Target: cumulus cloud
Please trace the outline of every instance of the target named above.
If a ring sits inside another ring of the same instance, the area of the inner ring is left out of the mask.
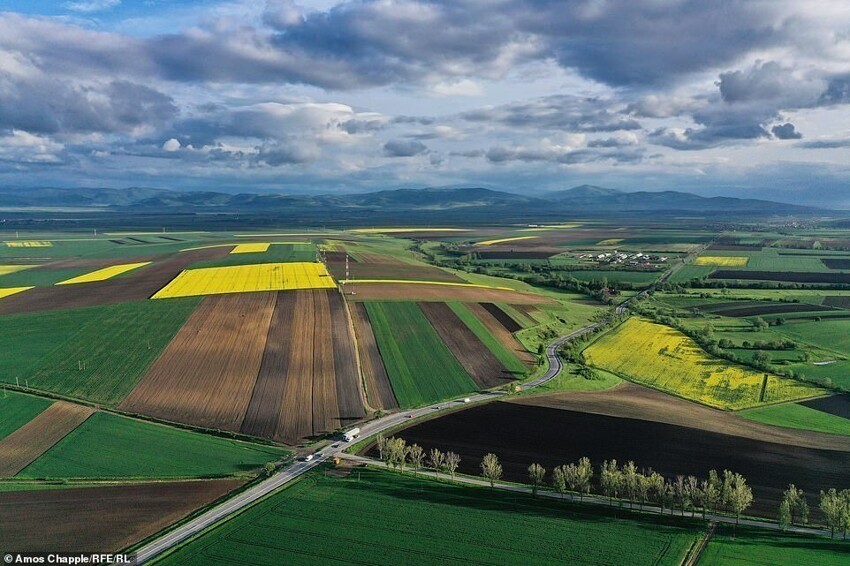
[[[418,141],[414,140],[393,139],[386,142],[383,147],[384,154],[388,157],[410,157],[425,153],[429,150],[426,145]]]
[[[803,137],[801,133],[796,130],[794,124],[790,123],[778,124],[771,129],[772,134],[778,139],[785,140],[796,139],[800,139]]]
[[[601,132],[623,130],[636,130],[641,128],[640,123],[630,117],[611,109],[617,102],[594,98],[587,98],[568,95],[558,95],[530,101],[480,109],[461,113],[460,118],[471,122],[494,123],[515,128],[563,130],[585,132]]]
[[[171,152],[176,152],[181,148],[181,144],[178,140],[174,138],[170,138],[170,139],[163,143],[162,148],[164,151]]]

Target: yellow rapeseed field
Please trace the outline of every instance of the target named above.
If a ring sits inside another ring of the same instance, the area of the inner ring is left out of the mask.
[[[588,364],[617,374],[634,381],[716,408],[736,410],[773,402],[806,398],[823,394],[822,390],[794,380],[760,372],[711,357],[690,338],[675,329],[638,318],[631,318],[598,340],[583,352]],[[767,381],[763,402],[761,396],[766,375]]]
[[[265,291],[335,288],[336,285],[323,264],[308,262],[290,262],[218,267],[185,270],[152,297],[155,299],[233,293]]]
[[[48,241],[7,241],[5,243],[7,247],[22,248],[33,248],[48,247],[52,247],[52,242]]]
[[[623,241],[623,238],[614,238],[612,239],[608,239],[600,241],[595,244],[597,246],[610,246],[618,244]]]
[[[498,239],[488,240],[479,242],[475,245],[483,246],[487,246],[517,241],[524,240],[540,238],[537,236],[519,236],[517,237],[513,237]]]
[[[1,288],[0,289],[0,299],[22,292],[34,288],[29,286],[27,287]]]
[[[66,280],[56,283],[56,285],[61,285],[85,283],[101,281],[107,280],[127,272],[150,264],[152,262],[139,262],[141,263],[120,264],[101,269]]]
[[[35,266],[29,265],[0,265],[0,275],[4,275],[28,269]]]
[[[700,256],[695,259],[694,265],[701,266],[734,267],[745,267],[748,262],[748,257],[744,256]]]
[[[249,243],[245,244],[240,244],[236,245],[230,253],[232,254],[249,253],[262,253],[268,251],[271,244],[269,243]]]

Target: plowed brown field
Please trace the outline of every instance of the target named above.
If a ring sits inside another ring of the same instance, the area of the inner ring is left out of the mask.
[[[147,299],[174,278],[186,267],[196,262],[216,259],[227,255],[232,247],[218,247],[201,249],[178,253],[163,261],[154,263],[138,269],[125,276],[115,279],[78,285],[66,285],[35,288],[6,298],[0,302],[0,315],[83,307]],[[113,263],[121,263],[117,259]]]
[[[346,293],[356,293],[353,297],[358,300],[386,300],[401,299],[421,301],[437,301],[442,302],[454,300],[470,302],[503,302],[515,304],[555,304],[552,300],[542,296],[510,290],[494,289],[482,287],[474,287],[420,283],[411,284],[407,283],[360,283],[354,282],[345,284]]]
[[[115,552],[124,549],[174,523],[198,508],[214,501],[243,484],[242,480],[206,480],[208,481],[160,482],[136,485],[0,492],[0,539],[5,549],[21,552]]]
[[[251,398],[262,360],[276,296],[271,292],[210,296],[205,299],[151,367],[136,387],[120,405],[123,410],[210,428],[239,431]]]
[[[377,344],[368,316],[365,305],[361,303],[351,303],[351,311],[358,345],[361,370],[364,378],[369,404],[375,409],[395,409],[399,406],[392,389],[390,381],[378,349]]]
[[[446,303],[427,302],[418,304],[449,349],[477,384],[482,388],[486,389],[503,385],[511,381],[511,375],[505,367],[452,310]]]
[[[354,345],[353,328],[342,296],[337,290],[326,292],[328,300],[332,325],[334,368],[340,423],[336,426],[345,426],[364,417],[366,413],[364,409],[361,382],[358,371],[356,355]]]
[[[478,303],[469,303],[466,306],[485,326],[490,333],[506,348],[508,349],[525,364],[530,366],[534,364],[536,360],[534,355],[526,350],[516,339],[488,310]]]
[[[11,477],[17,474],[81,424],[95,411],[91,408],[62,401],[57,401],[20,428],[10,434],[0,441],[0,477]]]
[[[491,303],[481,303],[481,306],[486,310],[510,333],[517,332],[522,329],[522,326],[507,313],[501,309],[498,305]]]

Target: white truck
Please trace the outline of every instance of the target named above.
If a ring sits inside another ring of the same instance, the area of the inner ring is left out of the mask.
[[[360,431],[360,427],[356,427],[349,430],[344,433],[344,439],[346,442],[350,442],[359,436]]]

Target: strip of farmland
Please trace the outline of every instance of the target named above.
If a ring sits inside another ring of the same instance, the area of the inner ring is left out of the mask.
[[[259,371],[276,297],[275,293],[250,293],[207,297],[150,368],[141,381],[120,405],[122,409],[167,420],[211,428],[238,431],[241,427]]]
[[[404,302],[370,302],[366,305],[370,321],[397,400],[402,407],[417,406],[476,390],[477,386],[444,343],[416,303]]]
[[[343,297],[340,292],[335,291],[326,291],[328,299],[332,324],[334,368],[336,383],[339,418],[338,426],[346,426],[352,422],[363,418],[366,414],[363,405],[363,401],[352,332],[353,330]]]
[[[749,317],[776,314],[806,312],[813,312],[835,310],[829,306],[822,306],[803,303],[769,303],[765,304],[751,303],[751,306],[738,305],[737,308],[728,308],[716,309],[718,308],[704,309],[715,314],[730,317]]]
[[[764,271],[747,271],[725,270],[717,270],[708,277],[712,279],[749,280],[774,281],[797,283],[826,284],[850,284],[850,273],[836,273],[826,272],[822,273],[806,272]]]
[[[10,477],[17,474],[90,417],[95,411],[91,408],[62,401],[57,401],[40,413],[33,419],[0,441],[0,477]]]
[[[850,259],[842,258],[821,258],[821,262],[830,269],[839,270],[850,270]]]
[[[39,287],[0,301],[0,315],[65,309],[143,300],[148,299],[188,266],[199,261],[221,257],[229,253],[231,247],[217,247],[200,249],[176,254],[168,259],[148,265],[132,272],[125,277],[82,285],[71,285]]]
[[[311,355],[313,367],[312,372],[307,374],[312,376],[312,413],[313,421],[312,430],[314,435],[320,431],[332,431],[338,426],[339,420],[332,339],[331,321],[327,293],[310,293],[313,299],[314,323],[313,327]]]
[[[0,421],[0,440],[1,440],[22,426],[29,422],[53,403],[47,399],[10,391],[6,391],[4,397],[0,398],[0,413],[3,417]]]
[[[54,552],[60,549],[65,552],[119,551],[169,526],[198,508],[214,501],[243,484],[243,480],[206,480],[208,481],[160,482],[136,485],[0,492],[0,538],[6,548],[21,552]]]
[[[445,344],[480,388],[487,389],[507,384],[511,381],[510,374],[507,369],[450,308],[446,303],[419,303],[420,308],[436,330]]]
[[[291,355],[291,338],[297,293],[284,293],[279,293],[270,325],[260,370],[241,429],[242,433],[258,437],[273,438],[276,433],[285,384],[287,378],[289,359]]]
[[[531,366],[536,360],[534,355],[526,350],[506,328],[482,305],[478,303],[466,303],[465,305],[484,325],[487,329],[501,344],[526,365]]]
[[[368,316],[365,303],[352,303],[350,307],[358,345],[361,370],[364,378],[369,404],[373,407],[379,409],[395,409],[399,406],[393,392],[389,377],[384,366]]]
[[[427,301],[437,301],[442,302],[456,300],[471,302],[485,301],[490,302],[527,303],[533,304],[542,303],[554,304],[553,300],[537,295],[509,290],[454,285],[418,283],[362,283],[355,281],[344,284],[347,292],[353,292],[358,300],[372,300],[376,301],[400,299],[404,300]]]
[[[480,303],[482,307],[494,317],[508,332],[513,333],[522,329],[522,326],[496,304],[490,303]]]

